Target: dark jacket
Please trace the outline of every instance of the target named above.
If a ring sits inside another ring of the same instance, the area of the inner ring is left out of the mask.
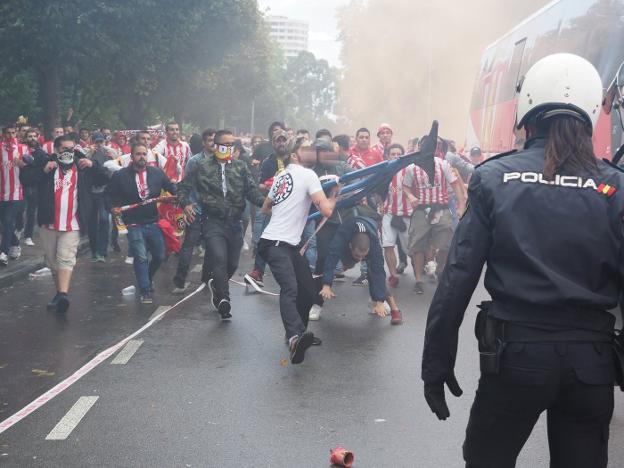
[[[491,314],[501,320],[526,323],[534,327],[596,330],[603,331],[612,330],[614,317],[604,310],[615,307],[622,291],[624,244],[622,217],[624,213],[624,173],[605,162],[598,161],[600,172],[594,175],[587,173],[577,177],[564,172],[551,183],[543,179],[545,137],[528,140],[523,151],[491,158],[476,168],[469,183],[467,211],[459,223],[452,242],[447,264],[429,309],[423,357],[422,377],[425,382],[437,383],[448,377],[454,366],[457,348],[458,329],[486,262],[485,286],[493,300]]]
[[[239,220],[246,206],[246,199],[257,206],[262,206],[265,197],[261,194],[256,183],[253,178],[247,164],[242,161],[234,160],[225,163],[225,172],[227,191],[227,196],[223,196],[221,164],[214,156],[200,160],[191,171],[187,171],[183,180],[178,184],[178,199],[183,207],[193,202],[190,197],[192,191],[195,190],[202,208],[202,213],[208,217],[221,220]]]
[[[343,222],[337,230],[330,244],[323,271],[323,285],[332,285],[335,269],[340,260],[346,269],[350,268],[358,262],[352,257],[349,244],[354,236],[359,233],[367,233],[370,238],[370,248],[369,253],[365,260],[368,265],[369,290],[372,301],[384,301],[386,297],[384,259],[377,228],[373,220],[365,217],[355,216]]]
[[[136,182],[136,172],[131,166],[122,169],[114,173],[107,186],[105,192],[105,200],[108,208],[118,207],[138,203],[142,201],[139,195]],[[154,198],[160,196],[162,189],[172,194],[176,194],[176,186],[165,174],[163,170],[157,167],[147,166],[146,169],[147,182],[149,193],[149,198]],[[150,203],[124,212],[121,217],[126,225],[143,225],[157,222],[159,218],[157,203]]]
[[[54,158],[43,151],[33,153],[34,163],[26,166],[20,171],[20,181],[25,186],[37,185],[38,189],[38,204],[37,221],[40,226],[54,224],[55,214],[54,179],[56,171],[60,170],[58,167],[48,173],[43,172],[45,165]],[[78,169],[77,182],[78,195],[77,193],[78,207],[77,215],[81,231],[86,233],[92,210],[92,189],[94,185],[98,185],[107,179],[106,170],[93,161],[92,167],[84,170]],[[75,150],[75,158],[76,162],[80,159],[86,157],[81,153]]]

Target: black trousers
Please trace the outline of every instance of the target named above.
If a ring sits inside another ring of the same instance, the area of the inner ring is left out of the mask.
[[[282,242],[271,241],[261,238],[258,244],[258,253],[268,264],[275,279],[280,287],[280,311],[287,338],[304,333],[308,325],[309,313],[318,293],[318,289],[311,273],[307,259],[299,254],[299,248]]]
[[[242,224],[241,220],[231,221],[233,220],[226,221],[207,218],[202,221],[202,229],[205,241],[205,257],[209,256],[212,273],[213,285],[215,292],[215,301],[217,304],[223,299],[230,300],[229,289],[229,280],[233,275],[238,267],[243,242],[242,231]],[[206,258],[203,265],[206,266]]]
[[[202,233],[202,223],[198,216],[195,221],[186,227],[185,232],[184,239],[178,255],[178,263],[175,275],[172,282],[178,287],[182,288],[184,286],[190,266],[194,249],[199,243]],[[205,253],[203,263],[202,280],[203,282],[205,277],[210,277],[205,270],[208,262],[209,256]]]
[[[542,412],[547,411],[548,439],[551,458],[550,468],[607,468],[609,426],[614,406],[612,352],[608,343],[560,343],[540,344],[508,343],[502,358],[501,369],[499,375],[482,375],[471,411],[463,450],[467,468],[514,468],[517,457]]]

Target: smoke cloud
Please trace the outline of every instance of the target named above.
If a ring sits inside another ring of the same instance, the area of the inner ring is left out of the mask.
[[[470,100],[483,49],[525,18],[550,1],[546,0],[525,0],[521,2],[510,0],[472,0],[468,2],[460,0],[374,0],[362,1],[354,0],[339,11],[339,25],[343,41],[342,60],[344,68],[338,91],[337,114],[348,118],[342,130],[352,133],[362,125],[369,126],[373,135],[379,123],[387,121],[394,129],[396,141],[405,142],[409,138],[427,133],[434,118],[440,121],[440,135],[457,141],[459,147],[464,143]]]

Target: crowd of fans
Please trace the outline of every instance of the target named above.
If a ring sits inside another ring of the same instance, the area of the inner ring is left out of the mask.
[[[230,313],[228,281],[236,269],[241,249],[253,249],[254,265],[244,278],[253,288],[263,288],[266,262],[256,249],[271,216],[259,210],[276,176],[284,170],[292,154],[304,155],[298,159],[323,181],[418,150],[424,139],[412,138],[405,147],[393,140],[393,128],[383,123],[373,132],[360,127],[353,135],[333,135],[328,129],[320,129],[312,136],[307,129],[294,130],[277,121],[270,125],[266,138],[260,135],[235,136],[230,131],[207,129],[202,134],[184,135],[176,122],[169,122],[163,130],[116,131],[106,127],[91,131],[70,126],[53,128],[46,140],[40,130],[23,122],[3,127],[0,161],[0,222],[1,226],[0,267],[20,258],[22,248],[41,243],[54,276],[58,292],[48,307],[66,310],[69,306],[68,291],[80,233],[88,235],[92,262],[106,262],[110,251],[121,252],[118,233],[128,231],[128,263],[133,263],[141,302],[153,302],[152,279],[169,250],[177,252],[178,265],[173,281],[173,293],[183,293],[190,286],[186,279],[195,248],[205,249],[202,280],[211,284],[214,305],[223,316]],[[411,260],[415,281],[413,291],[422,295],[426,277],[435,282],[445,262],[453,230],[466,206],[466,186],[475,166],[484,160],[479,148],[473,148],[465,155],[458,151],[454,141],[438,139],[434,166],[426,168],[411,165],[395,174],[389,185],[347,209],[335,209],[328,219],[307,222],[303,235],[305,259],[318,281],[322,281],[330,257],[334,265],[330,281],[345,281],[344,269],[351,266],[329,255],[339,227],[352,217],[367,218],[375,228],[388,275],[372,275],[369,255],[360,259],[360,273],[352,285],[369,287],[371,293],[399,287],[401,277]],[[181,248],[170,248],[162,221],[163,213],[154,199],[177,195],[176,211],[183,223],[172,222],[173,231],[185,230]],[[321,293],[310,313],[310,320],[320,320],[324,296],[331,297]],[[401,323],[400,311],[394,309],[391,323]],[[136,205],[132,209],[120,211],[122,205]],[[250,246],[245,235],[251,229]],[[215,194],[213,181],[220,188]]]

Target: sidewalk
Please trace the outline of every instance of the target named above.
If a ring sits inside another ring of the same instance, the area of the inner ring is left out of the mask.
[[[35,246],[25,246],[22,240],[21,245],[21,255],[19,259],[15,260],[9,260],[8,266],[0,266],[0,288],[4,288],[13,284],[17,281],[26,277],[31,273],[46,266],[44,259],[43,250],[39,244],[39,239],[36,237],[34,238]],[[88,250],[88,238],[85,236],[81,238],[78,250],[78,256]]]

